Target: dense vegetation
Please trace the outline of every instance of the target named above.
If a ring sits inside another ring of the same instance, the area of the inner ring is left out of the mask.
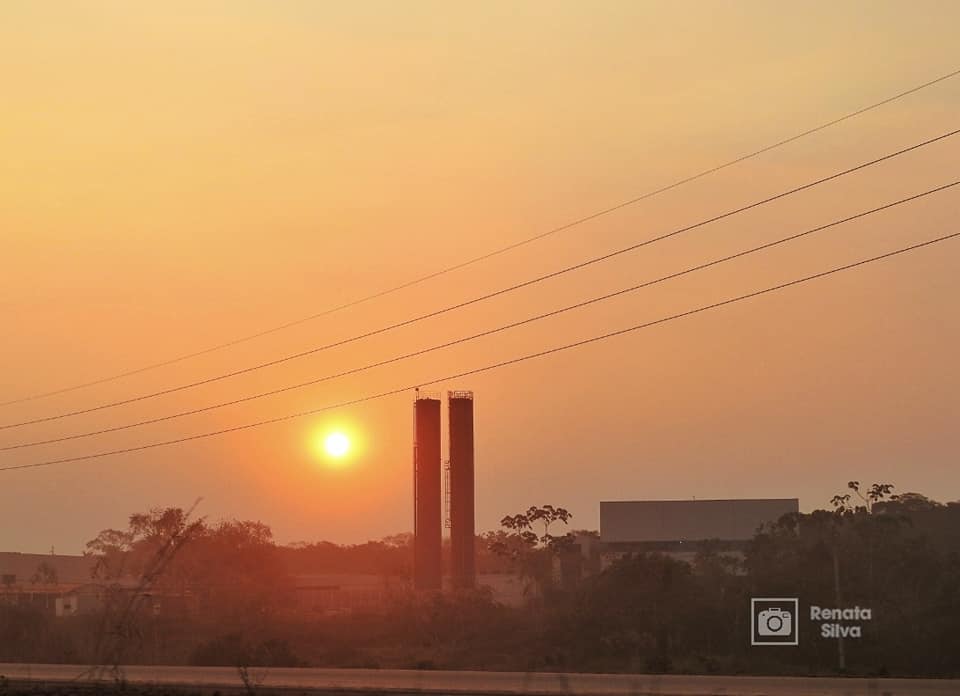
[[[45,662],[343,666],[465,669],[739,673],[849,674],[955,676],[960,672],[960,503],[940,504],[918,494],[891,496],[889,486],[874,486],[854,505],[860,487],[851,481],[849,493],[833,498],[833,509],[786,517],[756,535],[742,558],[735,558],[706,543],[691,564],[653,553],[627,556],[569,588],[551,581],[551,560],[570,552],[566,535],[550,535],[550,523],[565,524],[570,516],[560,508],[537,508],[504,520],[504,529],[484,536],[479,564],[482,572],[508,571],[527,577],[536,590],[522,609],[498,605],[487,591],[417,597],[401,587],[410,570],[410,537],[402,535],[353,547],[324,543],[279,547],[264,524],[234,521],[209,524],[175,508],[132,516],[127,530],[105,530],[88,547],[98,559],[97,577],[112,591],[103,611],[59,619],[28,605],[0,607],[0,662]],[[750,647],[749,605],[751,596],[800,596],[804,602],[829,607],[860,605],[874,610],[861,639],[843,641],[843,664],[837,641],[806,633],[796,649]],[[311,614],[297,609],[291,578],[314,573],[366,573],[397,581],[387,606],[345,613]],[[116,583],[138,577],[137,593]],[[164,597],[163,612],[151,611],[155,597]]]

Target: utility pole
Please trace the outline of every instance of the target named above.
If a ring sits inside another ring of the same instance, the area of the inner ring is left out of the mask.
[[[833,533],[833,565],[835,600],[836,608],[843,608],[840,580],[839,553],[839,521],[835,521]],[[838,635],[837,639],[838,659],[838,665],[840,672],[845,672],[846,667],[845,662],[845,653],[843,637]]]

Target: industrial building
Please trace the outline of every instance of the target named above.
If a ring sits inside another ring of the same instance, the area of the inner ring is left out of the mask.
[[[20,606],[29,606],[55,616],[65,616],[96,609],[101,605],[102,587],[93,580],[97,559],[92,556],[0,552],[0,602]]]
[[[0,552],[0,603],[37,609],[52,616],[63,617],[92,612],[102,609],[109,594],[119,592],[129,597],[141,593],[144,606],[157,615],[160,611],[161,601],[166,608],[183,607],[189,599],[183,592],[175,593],[152,589],[145,593],[140,586],[139,578],[126,574],[106,580],[98,576],[98,557],[93,555],[36,554],[13,552]]]
[[[682,560],[691,560],[706,542],[711,542],[717,550],[740,556],[758,529],[764,525],[775,522],[784,515],[800,511],[798,498],[770,499],[604,501],[600,503],[600,538],[605,565],[625,553],[649,551],[663,552]]]
[[[38,554],[14,552],[0,552],[0,588],[8,590],[57,586],[67,586],[78,585],[91,582],[97,559],[91,556],[83,556],[55,554]]]

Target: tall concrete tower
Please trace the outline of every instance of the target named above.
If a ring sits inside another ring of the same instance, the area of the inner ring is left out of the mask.
[[[451,546],[451,578],[454,589],[474,587],[476,579],[475,562],[475,495],[474,472],[474,406],[473,393],[468,391],[452,391],[448,393],[449,415],[450,532]]]
[[[423,397],[418,394],[414,406],[414,588],[418,590],[440,590],[442,579],[441,460],[441,403],[439,398]]]

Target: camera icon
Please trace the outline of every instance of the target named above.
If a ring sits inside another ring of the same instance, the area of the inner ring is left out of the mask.
[[[775,607],[759,612],[758,619],[757,634],[760,636],[789,636],[792,632],[792,616],[790,612]]]
[[[798,629],[797,625],[798,609],[798,598],[752,598],[751,603],[751,645],[798,645]]]

